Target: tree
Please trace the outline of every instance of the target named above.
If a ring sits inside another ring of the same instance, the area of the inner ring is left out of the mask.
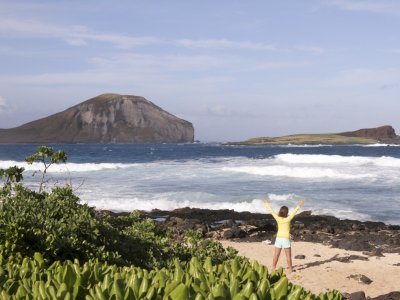
[[[64,150],[55,151],[52,147],[43,146],[39,146],[38,148],[38,152],[37,152],[32,155],[25,158],[25,159],[28,164],[32,164],[35,162],[40,162],[44,165],[44,170],[39,172],[43,173],[42,174],[42,176],[39,188],[39,193],[43,192],[42,191],[43,185],[45,181],[45,178],[47,171],[52,164],[65,163],[67,160],[67,156]]]

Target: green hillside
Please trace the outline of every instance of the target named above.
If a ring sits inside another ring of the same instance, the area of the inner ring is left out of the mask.
[[[377,140],[371,138],[353,137],[349,137],[336,134],[300,134],[296,135],[291,135],[279,137],[260,137],[254,138],[238,143],[242,145],[283,145],[292,144],[294,145],[315,144],[374,144],[378,142]]]

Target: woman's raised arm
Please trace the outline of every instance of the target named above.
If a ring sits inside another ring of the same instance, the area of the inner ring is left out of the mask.
[[[278,216],[274,211],[270,205],[267,198],[265,198],[264,197],[263,202],[266,207],[270,212],[271,214],[275,219],[279,217]]]

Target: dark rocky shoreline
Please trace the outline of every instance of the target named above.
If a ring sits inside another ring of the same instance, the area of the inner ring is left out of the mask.
[[[341,220],[333,216],[317,215],[312,215],[311,211],[304,211],[293,218],[291,232],[293,241],[302,241],[320,243],[333,247],[347,250],[364,251],[371,256],[386,253],[400,253],[400,225],[388,225],[382,222],[373,222],[369,221],[363,222],[355,220]],[[206,237],[233,240],[240,242],[260,242],[266,240],[273,240],[276,232],[276,223],[270,214],[265,214],[245,212],[236,212],[232,210],[214,210],[191,208],[182,208],[171,211],[154,210],[150,212],[142,212],[143,216],[150,217],[160,222],[160,226],[167,226],[179,235],[188,229],[200,230]]]

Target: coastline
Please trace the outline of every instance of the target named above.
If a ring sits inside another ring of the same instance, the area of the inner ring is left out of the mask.
[[[383,253],[400,253],[400,225],[392,225],[379,222],[339,219],[333,216],[323,215],[313,215],[311,211],[303,211],[295,216],[292,222],[291,231],[291,239],[296,242],[309,242],[321,244],[345,250],[370,252],[379,255]],[[191,208],[187,207],[170,211],[154,210],[150,212],[140,212],[143,216],[152,218],[162,225],[171,228],[178,234],[188,229],[200,230],[205,237],[213,238],[219,240],[231,240],[239,242],[261,242],[267,240],[273,240],[276,232],[275,222],[270,214],[243,212],[237,212],[233,210],[215,210]]]

